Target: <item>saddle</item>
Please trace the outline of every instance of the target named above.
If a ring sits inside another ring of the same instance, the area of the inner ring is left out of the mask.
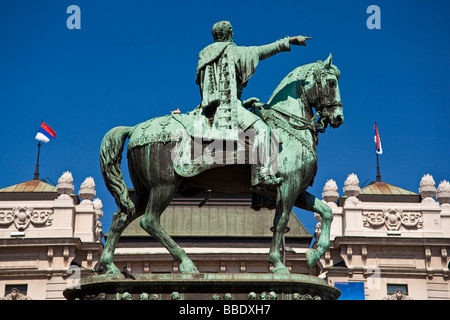
[[[202,110],[199,105],[194,111],[183,114],[173,114],[172,118],[181,124],[185,130],[175,147],[173,151],[176,155],[174,159],[174,169],[176,173],[183,177],[192,177],[204,171],[211,169],[228,165],[241,164],[248,164],[251,162],[249,153],[252,148],[252,141],[251,137],[245,136],[245,132],[237,131],[231,137],[226,135],[219,136],[212,128],[213,115],[202,114]]]
[[[239,164],[253,164],[251,152],[253,148],[252,141],[255,141],[250,137],[245,135],[245,126],[249,126],[249,124],[241,123],[239,127],[244,128],[240,133],[237,140],[217,139],[213,140],[207,135],[201,132],[199,128],[209,129],[213,122],[212,115],[206,114],[201,114],[201,110],[199,107],[193,111],[186,114],[172,114],[172,118],[179,122],[185,130],[182,138],[177,144],[174,151],[176,155],[173,164],[175,172],[183,177],[192,177],[204,171],[211,169],[228,165]],[[276,199],[272,197],[251,192],[252,201],[251,209],[258,211],[263,208],[275,209]],[[249,110],[259,117],[259,109],[253,108]],[[208,197],[199,205],[199,207],[208,201]]]

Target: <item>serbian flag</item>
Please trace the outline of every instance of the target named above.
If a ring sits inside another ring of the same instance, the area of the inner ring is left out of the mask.
[[[377,127],[376,122],[374,127],[375,131],[375,135],[374,138],[376,145],[376,152],[377,154],[381,154],[383,153],[382,148],[381,141]]]
[[[54,130],[49,127],[48,125],[43,122],[42,122],[38,132],[35,138],[36,140],[41,141],[46,143],[50,141],[51,140],[56,138],[56,134]]]

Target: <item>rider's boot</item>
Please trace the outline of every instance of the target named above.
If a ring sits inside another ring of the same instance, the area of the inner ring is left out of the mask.
[[[275,176],[275,174],[272,170],[271,147],[271,131],[269,126],[262,121],[257,121],[254,126],[256,133],[257,148],[263,151],[258,153],[263,156],[262,157],[256,166],[254,174],[252,181],[252,190],[256,191],[269,192],[273,192],[277,190],[275,189],[283,183],[283,179]]]

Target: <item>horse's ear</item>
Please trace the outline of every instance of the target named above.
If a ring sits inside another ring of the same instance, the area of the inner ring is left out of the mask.
[[[332,64],[332,54],[330,53],[329,57],[324,61],[323,66],[324,69],[330,69],[330,68]]]

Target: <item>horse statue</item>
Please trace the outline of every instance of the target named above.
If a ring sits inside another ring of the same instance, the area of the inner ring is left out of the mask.
[[[179,269],[180,273],[198,273],[197,268],[185,252],[160,225],[160,216],[168,206],[176,192],[186,196],[192,196],[202,191],[211,190],[251,195],[252,191],[250,181],[250,166],[246,164],[227,164],[206,170],[190,177],[181,176],[174,170],[173,149],[179,141],[171,141],[171,133],[184,127],[173,114],[148,120],[133,127],[117,127],[110,130],[102,140],[100,151],[100,161],[102,174],[106,185],[118,205],[118,211],[114,213],[110,229],[100,261],[100,265],[105,266],[108,273],[117,274],[121,271],[114,265],[113,258],[116,245],[122,232],[132,221],[141,216],[140,226],[163,245],[168,250],[175,260],[180,262]],[[255,111],[269,126],[273,130],[278,132],[279,147],[277,175],[282,178],[282,183],[266,196],[271,196],[275,201],[275,210],[273,236],[267,260],[274,266],[273,273],[290,273],[281,260],[280,250],[282,235],[286,228],[293,205],[319,214],[322,219],[322,230],[316,248],[309,248],[306,253],[308,267],[312,267],[330,246],[329,235],[332,218],[332,210],[324,203],[306,191],[313,181],[317,171],[317,159],[316,148],[318,141],[318,134],[324,132],[328,125],[336,129],[343,123],[344,119],[338,84],[340,72],[332,63],[331,53],[325,61],[319,61],[298,67],[288,74],[280,83],[266,104],[260,103]],[[129,171],[135,192],[131,195],[123,179],[120,165],[125,139],[129,139],[127,154]]]

